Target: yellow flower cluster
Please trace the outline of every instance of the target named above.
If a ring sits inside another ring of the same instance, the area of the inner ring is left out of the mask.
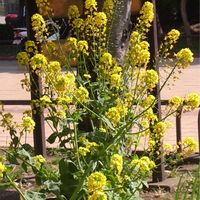
[[[200,103],[200,96],[196,93],[191,93],[187,95],[184,99],[184,111],[190,111],[194,109],[199,107]]]
[[[150,90],[151,90],[156,87],[156,86],[158,82],[159,77],[158,76],[157,72],[155,70],[151,69],[152,70],[146,70],[146,71],[143,78],[144,78],[144,83],[146,84],[146,88]]]
[[[122,68],[115,63],[117,62],[113,59],[111,54],[107,52],[104,52],[100,59],[99,71],[102,77],[102,79],[107,81],[108,85],[112,88],[114,88],[119,89],[122,83]]]
[[[39,168],[46,162],[45,158],[41,155],[37,155],[37,156],[32,157],[33,161],[33,164],[38,168]]]
[[[191,62],[193,62],[194,58],[193,59],[193,54],[189,48],[183,48],[185,49],[181,49],[176,55],[176,59],[177,59],[176,65],[178,68],[182,68],[184,69],[188,67]]]
[[[47,68],[48,64],[47,58],[42,54],[37,54],[33,56],[30,60],[30,64],[32,69],[35,70],[36,73],[39,73]]]
[[[163,151],[165,155],[170,155],[171,152],[172,154],[175,150],[171,144],[167,143],[163,144]]]
[[[89,193],[93,193],[98,191],[102,191],[105,186],[106,186],[107,180],[106,176],[101,172],[94,172],[88,177],[87,186]]]
[[[27,53],[22,51],[18,53],[16,57],[18,63],[21,65],[27,66],[29,63],[29,57]]]
[[[169,51],[173,48],[175,43],[176,43],[180,36],[180,32],[178,30],[174,29],[172,29],[172,30],[168,32],[166,36],[165,36],[163,41],[160,46],[159,51],[160,56],[165,58],[169,55]]]
[[[66,112],[62,110],[57,110],[56,112],[56,116],[61,119],[65,119],[66,117]]]
[[[152,124],[156,121],[158,120],[156,113],[155,115],[152,108],[148,108],[150,109],[147,109],[144,113],[143,119],[144,117],[143,122],[144,124],[144,121],[147,121],[148,125],[150,122]]]
[[[167,128],[167,126],[165,122],[159,121],[161,122],[156,123],[153,128],[153,134],[154,132],[157,137],[158,138],[162,137],[164,135]]]
[[[110,165],[111,169],[112,169],[119,175],[121,174],[123,167],[123,158],[122,156],[118,154],[115,154],[111,156]]]
[[[86,17],[84,19],[80,18],[79,11],[78,13],[78,9],[76,6],[70,7],[68,12],[69,18],[69,22],[75,35],[82,40],[86,40],[89,44],[91,53],[96,53],[102,51],[105,47],[105,40],[106,42],[105,34],[107,21],[107,17],[105,13],[103,12],[97,12],[97,4],[96,0],[86,0],[85,3],[85,15]]]
[[[65,48],[66,47],[68,52],[69,52],[71,57],[73,58],[71,59],[76,59],[81,53],[84,54],[88,55],[88,51],[89,47],[88,46],[88,42],[85,40],[81,40],[77,41],[77,39],[73,37],[69,37],[69,39],[68,37],[65,44]]]
[[[148,64],[150,57],[149,47],[149,43],[146,41],[142,41],[141,38],[141,34],[137,31],[133,31],[131,35],[129,49],[128,55],[128,59],[129,59],[132,66],[144,67]]]
[[[59,75],[57,76],[55,81],[55,85],[54,85],[57,92],[59,93],[63,93],[67,92],[69,94],[73,94],[76,87],[75,80],[75,76],[71,72],[67,72],[67,73],[63,75]]]
[[[85,3],[85,8],[91,12],[95,10],[96,12],[97,8],[97,4],[96,0],[86,0]]]
[[[50,106],[48,105],[52,104],[52,102],[50,98],[46,95],[45,95],[41,97],[40,96],[39,102],[40,106],[44,108]]]
[[[86,137],[82,137],[79,139],[80,143],[82,143],[83,146],[79,147],[78,152],[80,155],[84,156],[88,155],[86,154],[89,153],[91,150],[92,149],[99,146],[97,143],[93,142],[89,142],[88,139],[84,138]]]
[[[173,97],[169,99],[169,106],[175,109],[178,109],[183,103],[183,99],[177,96],[173,96]]]
[[[85,40],[80,40],[79,42],[78,40],[77,47],[78,51],[81,53],[88,55],[88,50],[89,46],[88,48],[88,42]]]
[[[141,15],[138,19],[138,24],[136,26],[136,31],[137,29],[140,30],[142,32],[147,32],[149,30],[149,26],[150,27],[154,17],[154,11],[153,4],[150,2],[146,1],[143,5],[140,11],[140,15]]]
[[[71,5],[73,6],[70,6],[68,10],[68,14],[69,20],[73,20],[80,17],[80,15],[78,7],[75,5]]]
[[[193,138],[189,137],[185,138],[181,143],[182,149],[182,155],[185,156],[183,157],[188,156],[195,152],[195,151],[197,147],[197,143]]]
[[[35,126],[35,122],[33,120],[30,116],[23,116],[22,121],[22,127],[26,130],[24,131],[31,132],[33,131]]]
[[[107,200],[108,199],[106,194],[102,191],[97,191],[95,192],[87,198],[89,199],[87,200]]]
[[[153,106],[153,105],[155,102],[155,96],[151,95],[149,95],[141,102],[141,106],[145,108],[147,108],[151,106]]]
[[[105,115],[110,121],[114,126],[118,126],[117,125],[120,121],[121,117],[127,116],[126,115],[128,111],[128,109],[127,104],[123,104],[122,102],[118,101],[117,104],[117,106],[109,108],[107,112],[106,111]]]
[[[3,176],[3,174],[6,170],[6,166],[1,162],[0,163],[0,178],[4,177]]]
[[[75,96],[78,102],[83,103],[87,103],[89,99],[89,94],[88,90],[84,87],[80,86],[77,90],[76,89]]]
[[[175,43],[176,43],[180,36],[180,32],[178,30],[174,29],[173,29],[169,32],[168,32],[167,36],[165,36],[164,40],[169,40],[170,44]]]
[[[59,62],[57,61],[50,61],[47,67],[48,67],[47,70],[48,75],[52,76],[61,72],[61,66]]]
[[[0,125],[3,127],[9,129],[7,128],[12,126],[13,116],[11,113],[6,113],[2,115],[2,118],[0,122],[1,122]]]
[[[94,26],[95,25],[98,27],[106,26],[107,21],[107,17],[105,13],[103,12],[97,12],[94,18],[94,24],[95,22]]]
[[[29,40],[25,42],[25,50],[30,56],[34,55],[38,53],[38,49],[34,41]]]
[[[154,162],[155,161],[150,160],[149,157],[145,156],[144,156],[139,159],[133,159],[131,162],[131,166],[137,169],[139,173],[140,172],[142,173],[140,174],[145,174],[147,175],[152,172],[150,171],[156,166]]]
[[[48,0],[36,0],[36,4],[39,10],[39,13],[44,16],[52,16],[53,12],[53,10],[50,5],[50,1]]]
[[[37,14],[35,14],[31,17],[32,25],[32,29],[35,33],[35,37],[37,42],[42,42],[46,39],[47,31],[45,20],[43,19],[42,15],[35,13]]]

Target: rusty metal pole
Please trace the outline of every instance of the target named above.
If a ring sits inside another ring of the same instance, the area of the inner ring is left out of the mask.
[[[182,107],[181,107],[177,110],[176,121],[176,143],[178,147],[178,152],[180,153],[182,150],[181,141],[182,143],[182,138],[181,123],[182,109]]]
[[[149,35],[150,39],[150,54],[151,52],[150,68],[151,68],[157,71],[157,72],[159,76],[159,66],[155,66],[155,56],[157,55],[158,49],[158,37],[157,24],[157,20],[156,15],[157,17],[156,6],[156,0],[152,0],[152,2],[154,6],[154,17],[153,26],[151,27]],[[157,150],[159,151],[159,155],[160,157],[155,160],[157,167],[154,169],[152,177],[152,181],[155,182],[163,181],[165,178],[164,169],[164,165],[163,146],[163,141],[159,141],[157,144]],[[154,108],[154,111],[157,115],[158,119],[161,119],[161,105],[160,88],[160,84],[159,81],[156,87],[153,92],[153,95],[156,97],[157,101],[157,102]]]
[[[33,108],[32,108],[34,112],[32,112],[33,118],[35,122],[35,128],[33,133],[34,141],[34,146],[35,154],[38,155],[40,154],[44,156],[46,155],[45,138],[44,120],[44,116],[43,112],[40,108],[33,106]],[[28,39],[34,41],[35,41],[34,32],[32,29],[31,22],[31,16],[36,13],[37,13],[37,8],[36,4],[34,0],[26,0],[26,16],[28,35]],[[42,88],[41,81],[37,74],[30,70],[30,74],[31,88],[31,100],[35,100],[39,99],[42,91]]]

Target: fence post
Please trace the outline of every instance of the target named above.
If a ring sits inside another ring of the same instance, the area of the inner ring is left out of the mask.
[[[35,153],[36,155],[40,154],[44,156],[46,155],[45,138],[44,120],[44,116],[43,112],[40,108],[33,106],[32,108],[34,112],[32,112],[33,118],[35,122],[35,128],[33,133],[34,141],[34,145]],[[34,32],[32,29],[31,22],[31,16],[37,12],[37,7],[35,1],[31,0],[26,0],[26,18],[28,34],[28,39],[31,40],[35,41]],[[35,100],[39,99],[41,95],[42,89],[41,81],[37,74],[30,70],[30,74],[31,90],[31,100]]]
[[[150,30],[150,51],[151,55],[150,66],[151,69],[155,69],[159,76],[159,66],[156,66],[156,70],[154,67],[155,61],[154,59],[157,54],[158,50],[158,39],[157,22],[157,18],[156,4],[156,0],[151,0],[153,4],[154,8],[154,18],[152,27]],[[160,158],[156,159],[156,161],[155,162],[157,167],[154,169],[152,177],[152,181],[155,182],[163,181],[165,178],[164,169],[164,165],[163,146],[163,141],[159,141],[159,143],[155,144],[158,146],[156,147],[159,152],[159,154]],[[156,87],[152,93],[156,97],[157,101],[157,102],[154,108],[154,111],[157,115],[159,120],[160,118],[161,120],[161,107],[160,88],[160,84],[159,81]]]
[[[181,124],[182,109],[182,105],[180,108],[178,108],[176,116],[176,143],[178,147],[178,152],[181,152],[182,150],[181,141],[182,143],[182,139]]]

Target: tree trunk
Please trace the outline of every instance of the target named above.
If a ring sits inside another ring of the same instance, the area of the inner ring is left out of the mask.
[[[108,51],[121,63],[123,62],[124,54],[125,53],[129,37],[129,30],[131,11],[131,6],[132,0],[116,0],[116,5],[115,5],[113,17],[111,26],[109,34],[110,36],[108,39]]]

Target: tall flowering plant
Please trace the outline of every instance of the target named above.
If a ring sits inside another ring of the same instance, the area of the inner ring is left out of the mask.
[[[166,117],[176,112],[177,108],[182,107],[190,110],[199,106],[199,95],[191,94],[184,99],[176,97],[170,100],[167,115],[164,119],[159,119],[152,109],[157,100],[151,93],[158,83],[159,79],[158,73],[153,69],[148,69],[150,57],[149,46],[146,35],[153,19],[153,5],[149,2],[145,2],[140,12],[141,16],[131,35],[129,45],[122,65],[107,51],[108,41],[108,31],[107,24],[111,24],[111,19],[106,16],[113,16],[114,6],[111,1],[105,0],[103,12],[97,12],[97,2],[93,0],[85,0],[85,18],[81,18],[78,8],[74,5],[69,8],[68,13],[69,23],[71,27],[71,35],[62,44],[47,40],[47,28],[42,13],[33,15],[32,24],[37,43],[41,45],[45,52],[39,52],[36,44],[32,41],[27,41],[24,52],[20,52],[17,56],[19,64],[26,66],[40,77],[44,86],[41,98],[32,101],[32,105],[45,109],[46,113],[46,120],[52,129],[52,133],[47,140],[51,145],[57,141],[63,153],[56,170],[45,168],[45,159],[41,156],[32,156],[24,149],[16,132],[13,133],[17,139],[14,144],[15,160],[22,164],[24,169],[31,168],[36,175],[37,182],[40,186],[39,192],[33,192],[21,193],[24,199],[30,199],[33,195],[37,195],[37,199],[45,199],[48,195],[53,193],[57,199],[68,199],[72,200],[81,199],[95,200],[118,199],[139,199],[139,193],[155,166],[155,157],[151,156],[156,147],[156,142],[162,139],[167,128]],[[167,77],[160,88],[162,89],[171,76],[175,76],[176,71],[187,67],[193,59],[193,53],[188,49],[183,49],[177,53],[173,55],[173,64]],[[173,29],[166,36],[155,59],[155,66],[165,60],[179,37],[179,32]],[[141,137],[148,137],[149,143],[144,150],[149,153],[138,158],[136,151]],[[34,124],[29,113],[23,117],[23,131],[32,131]],[[12,117],[1,112],[3,126],[9,130],[16,130],[15,125],[10,126]],[[13,187],[18,188],[9,177],[9,173],[2,161],[0,165],[0,174],[3,179],[11,182]],[[39,7],[40,12],[45,12],[45,16],[52,10],[47,8],[47,1],[36,1]],[[22,82],[23,87],[30,91],[30,84],[27,75]],[[107,9],[108,4],[113,10]]]

